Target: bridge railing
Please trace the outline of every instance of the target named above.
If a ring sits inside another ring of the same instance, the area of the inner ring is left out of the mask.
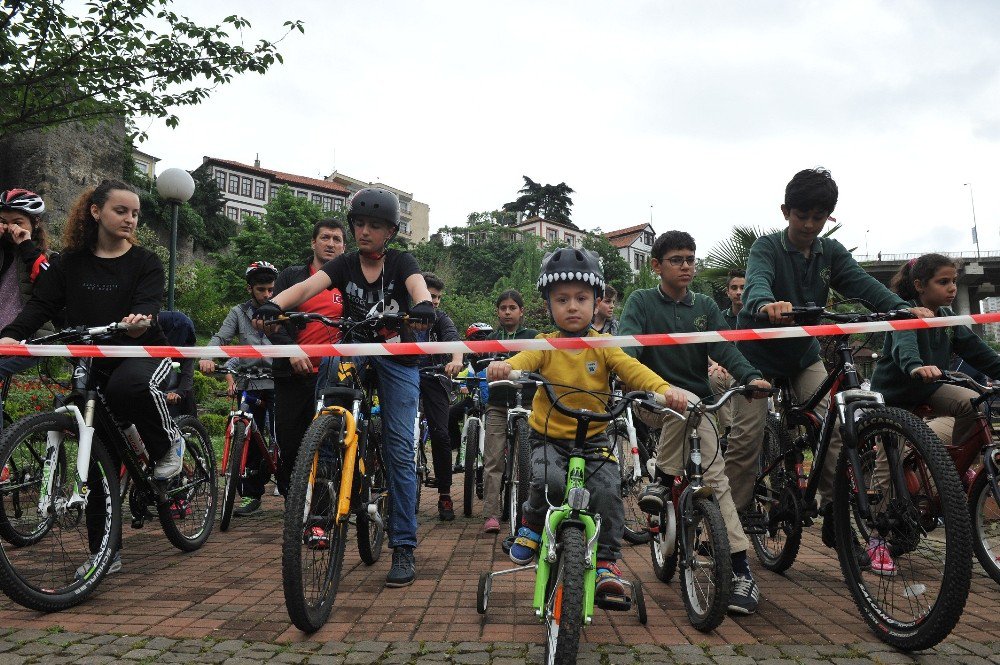
[[[900,262],[909,260],[923,255],[925,253],[880,253],[882,254],[869,255],[854,254],[854,259],[860,263],[873,262]],[[977,254],[975,251],[965,252],[938,252],[945,256],[954,259],[959,259],[974,260],[978,258],[1000,258],[1000,250],[994,251],[982,251]]]

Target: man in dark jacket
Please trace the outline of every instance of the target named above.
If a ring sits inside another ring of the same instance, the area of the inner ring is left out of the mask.
[[[321,358],[296,358],[275,358],[273,363],[276,434],[281,453],[281,467],[276,480],[278,491],[285,496],[297,453],[304,435],[314,415],[316,382]],[[345,229],[341,222],[334,219],[324,219],[315,224],[312,236],[313,257],[309,264],[287,267],[279,274],[275,283],[275,296],[291,286],[307,279],[329,261],[345,252]],[[302,330],[288,330],[281,326],[267,333],[273,344],[297,344],[328,343],[337,341],[338,331],[319,322],[311,322]],[[319,313],[331,318],[340,318],[343,314],[343,297],[338,289],[322,292],[299,306],[298,311]]]
[[[450,385],[446,385],[443,379],[422,375],[420,379],[420,392],[424,413],[427,419],[432,451],[434,473],[439,494],[438,506],[439,518],[444,521],[454,520],[454,508],[450,493],[453,474],[450,437],[448,430],[448,418]],[[431,295],[437,317],[434,323],[426,332],[416,332],[419,341],[458,341],[459,337],[456,326],[447,314],[439,308],[445,286],[443,281],[433,273],[424,271],[423,276]],[[461,352],[449,355],[430,355],[421,357],[420,366],[444,365],[444,374],[455,376],[462,368],[463,357]]]

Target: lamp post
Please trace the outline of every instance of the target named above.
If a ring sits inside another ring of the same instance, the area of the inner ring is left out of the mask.
[[[172,205],[172,214],[168,279],[168,293],[167,310],[174,310],[174,297],[176,266],[178,217],[180,205],[188,201],[193,195],[195,188],[195,184],[192,177],[187,171],[177,168],[165,169],[157,178],[156,183],[157,191],[161,197]]]
[[[973,188],[971,183],[964,183],[963,186],[968,186],[970,193],[970,199],[973,221],[973,237],[977,251],[977,262],[980,258],[980,250],[976,220],[974,203]]]

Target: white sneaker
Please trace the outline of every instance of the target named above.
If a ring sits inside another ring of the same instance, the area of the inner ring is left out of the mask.
[[[281,495],[277,486],[275,484],[275,487],[273,489],[273,496],[277,496],[275,497],[281,496]]]
[[[96,555],[91,555],[76,571],[75,579],[79,581],[85,578],[94,567]],[[112,574],[122,571],[122,565],[120,552],[116,552],[108,569],[106,574]]]
[[[168,480],[179,474],[182,468],[183,457],[185,450],[185,443],[183,438],[179,438],[174,443],[164,457],[157,461],[154,469],[153,476],[154,480]]]

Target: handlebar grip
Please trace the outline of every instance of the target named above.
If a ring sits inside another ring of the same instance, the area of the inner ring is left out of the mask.
[[[771,317],[765,312],[758,312],[753,315],[754,321],[759,322],[769,322]]]
[[[663,394],[657,393],[653,393],[652,398],[655,403],[660,406],[666,406],[666,400]]]
[[[127,331],[142,330],[150,328],[152,323],[152,318],[148,319],[144,319],[130,324],[119,324],[120,329]]]
[[[510,372],[508,379],[512,381],[520,381],[524,372],[521,370],[517,370],[515,369]]]

